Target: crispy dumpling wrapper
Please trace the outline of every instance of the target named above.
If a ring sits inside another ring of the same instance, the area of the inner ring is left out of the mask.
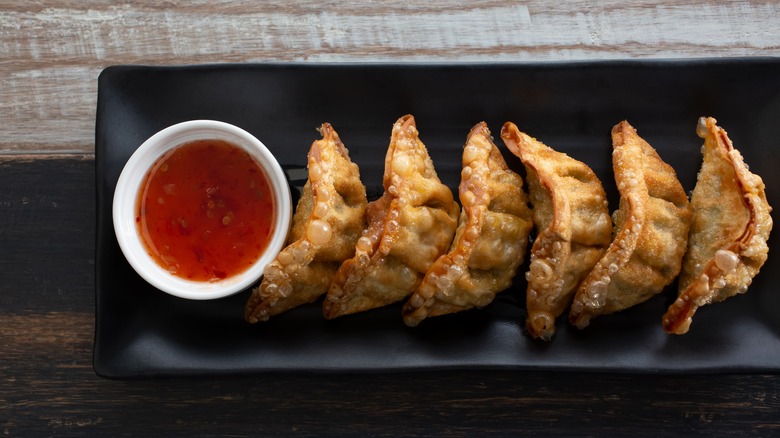
[[[518,267],[522,263],[532,226],[531,215],[521,177],[508,168],[500,152],[491,139],[491,135],[486,123],[482,122],[472,128],[463,149],[461,178],[459,193],[462,209],[454,240],[448,253],[439,257],[426,274],[421,284],[408,300],[403,309],[403,319],[408,326],[415,326],[427,317],[449,314],[476,307],[483,307],[492,302],[497,294],[510,286]]]
[[[532,247],[529,270],[526,274],[527,283],[526,304],[528,315],[525,328],[532,337],[550,340],[555,332],[555,320],[566,311],[571,303],[577,287],[603,255],[611,241],[612,227],[605,192],[599,179],[587,165],[551,148],[522,132],[513,123],[507,122],[502,131],[502,138],[510,150],[521,159],[525,167],[533,213],[533,219],[538,232]]]
[[[266,268],[261,284],[254,289],[245,309],[245,319],[252,323],[262,321],[301,305],[313,302],[326,293],[332,280],[343,261],[353,256],[356,243],[365,227],[366,190],[360,179],[358,166],[350,160],[348,151],[331,125],[325,122],[319,129],[323,138],[312,143],[308,156],[308,178],[294,215],[288,244]]]
[[[698,307],[723,300],[746,291],[768,256],[767,240],[773,225],[762,179],[749,171],[739,151],[735,149],[725,130],[716,125],[716,119],[701,117],[697,127],[697,134],[705,140],[702,149],[703,161],[691,199],[693,216],[689,239],[689,248],[683,263],[682,273],[679,280],[679,296],[661,320],[666,332],[682,335],[688,331],[694,314]]]
[[[399,119],[393,126],[390,144],[385,159],[385,170],[383,178],[384,194],[367,206],[368,227],[357,242],[354,257],[345,261],[339,269],[323,304],[323,315],[329,319],[387,305],[407,298],[418,286],[434,261],[446,251],[452,241],[457,224],[459,208],[450,189],[439,180],[426,148],[419,138],[414,118],[409,114]]]
[[[620,205],[613,217],[615,225],[614,238],[607,251],[578,288],[569,314],[570,322],[578,328],[585,328],[594,317],[619,311],[643,302],[660,292],[673,281],[680,271],[683,257],[687,247],[687,240],[691,217],[691,210],[687,196],[676,176],[674,169],[662,160],[654,149],[636,133],[635,129],[625,120],[612,129],[613,153],[613,168],[620,197]]]

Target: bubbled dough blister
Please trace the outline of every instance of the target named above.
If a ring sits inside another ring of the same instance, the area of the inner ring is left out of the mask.
[[[323,315],[329,319],[386,305],[405,299],[415,290],[433,262],[446,251],[452,241],[457,223],[459,208],[450,189],[439,180],[425,146],[419,138],[414,119],[410,114],[399,119],[393,126],[390,144],[385,159],[385,172],[383,177],[384,195],[369,205],[367,211],[368,226],[356,245],[354,258],[346,260],[339,269],[323,304]]]
[[[585,279],[577,291],[569,314],[570,322],[579,328],[585,328],[593,317],[619,311],[640,303],[661,292],[680,272],[683,255],[687,247],[687,239],[691,216],[691,210],[686,193],[677,179],[674,169],[662,160],[654,149],[637,134],[635,129],[624,120],[612,129],[613,151],[613,168],[620,197],[620,205],[613,217],[615,225],[615,236],[606,253]]]
[[[313,302],[326,293],[336,272],[343,261],[353,256],[356,242],[365,226],[366,190],[360,179],[358,166],[350,160],[348,151],[331,125],[325,122],[319,130],[323,138],[313,143],[308,154],[308,178],[294,215],[292,228],[288,244],[266,268],[262,282],[253,292],[245,308],[245,317],[251,323],[263,321],[300,305]]]
[[[605,193],[600,181],[593,171],[585,164],[551,148],[522,132],[513,123],[509,122],[504,125],[502,136],[509,149],[520,158],[525,166],[535,224],[538,233],[531,250],[529,270],[526,274],[527,283],[526,304],[528,315],[525,328],[532,337],[550,340],[555,332],[555,319],[564,313],[571,303],[576,288],[603,255],[611,241],[612,225]]]
[[[768,256],[767,240],[773,225],[762,179],[749,171],[739,151],[735,149],[725,130],[717,126],[715,118],[701,118],[697,126],[697,134],[705,140],[702,149],[703,161],[692,196],[693,219],[689,236],[689,249],[685,257],[679,283],[679,296],[661,320],[665,330],[670,333],[683,334],[688,331],[697,307],[723,300],[746,291]]]
[[[482,307],[492,302],[497,293],[509,287],[518,267],[523,260],[532,223],[521,177],[508,168],[500,152],[493,142],[486,123],[482,122],[472,128],[463,149],[461,180],[459,192],[462,209],[454,240],[449,252],[438,258],[428,271],[421,284],[408,300],[403,309],[404,322],[410,326],[415,326],[427,317],[453,313],[476,307]]]

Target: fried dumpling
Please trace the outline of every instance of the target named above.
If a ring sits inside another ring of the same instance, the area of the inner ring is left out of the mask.
[[[534,222],[538,232],[531,250],[530,265],[526,278],[528,282],[526,298],[527,312],[526,330],[532,337],[550,340],[555,333],[555,320],[567,310],[572,301],[576,288],[603,255],[611,241],[612,223],[609,214],[605,192],[599,179],[587,165],[551,148],[522,132],[512,122],[507,122],[502,131],[502,138],[510,150],[521,159],[526,169]]]
[[[385,159],[385,170],[383,178],[384,194],[367,207],[368,226],[358,241],[354,257],[345,261],[339,269],[323,304],[323,315],[329,319],[386,305],[405,299],[415,290],[434,261],[446,251],[452,241],[457,224],[459,208],[450,189],[439,180],[426,148],[419,138],[414,118],[408,115],[399,119],[393,126],[390,144]]]
[[[767,240],[773,225],[762,179],[749,171],[739,151],[734,148],[725,130],[716,125],[716,119],[701,117],[697,127],[697,134],[705,140],[702,148],[703,162],[691,200],[693,216],[689,239],[689,248],[683,263],[682,273],[679,280],[679,296],[669,308],[662,321],[666,332],[682,335],[688,331],[694,314],[698,307],[723,300],[740,293],[744,293],[768,257]]]
[[[624,120],[612,129],[613,153],[613,168],[620,197],[619,207],[613,216],[615,227],[614,238],[607,251],[578,288],[570,312],[570,322],[579,328],[585,328],[593,317],[622,310],[645,301],[663,290],[680,272],[683,255],[687,247],[687,239],[691,216],[691,210],[687,196],[676,176],[674,169],[662,160],[654,149],[637,134],[635,129]]]
[[[483,307],[492,302],[497,294],[510,286],[518,267],[522,263],[532,225],[531,214],[521,177],[508,168],[500,152],[493,142],[487,124],[482,121],[471,129],[463,150],[461,179],[459,192],[462,209],[454,241],[448,253],[439,257],[428,271],[421,284],[403,307],[404,323],[413,327],[427,317],[453,313],[476,307]]]
[[[350,160],[348,151],[331,125],[325,122],[319,129],[323,138],[312,143],[308,156],[308,178],[295,212],[288,244],[266,268],[262,282],[253,292],[245,307],[245,319],[252,323],[262,321],[300,305],[313,302],[326,293],[331,282],[343,261],[353,256],[356,243],[365,227],[366,190],[360,179],[358,166]]]

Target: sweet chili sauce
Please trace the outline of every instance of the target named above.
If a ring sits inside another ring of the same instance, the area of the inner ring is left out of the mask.
[[[275,200],[268,179],[263,170],[246,151],[230,143],[219,140],[198,140],[183,145],[167,153],[154,164],[145,178],[136,203],[136,222],[139,232],[149,253],[160,266],[179,277],[195,281],[216,281],[233,276],[247,269],[258,259],[270,240],[274,226]]]

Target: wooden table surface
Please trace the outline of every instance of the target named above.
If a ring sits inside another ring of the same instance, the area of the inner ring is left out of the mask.
[[[391,435],[507,435],[535,433],[547,435],[657,435],[661,432],[710,436],[780,435],[780,376],[755,374],[678,375],[489,371],[482,370],[389,374],[264,375],[119,381],[96,377],[91,365],[94,330],[95,256],[95,188],[94,133],[97,76],[104,67],[117,64],[171,65],[234,62],[487,62],[759,56],[780,56],[780,4],[773,1],[533,1],[521,3],[493,1],[419,3],[330,1],[140,1],[131,3],[55,0],[37,2],[6,0],[0,7],[0,327],[0,433],[8,436],[91,435]]]

